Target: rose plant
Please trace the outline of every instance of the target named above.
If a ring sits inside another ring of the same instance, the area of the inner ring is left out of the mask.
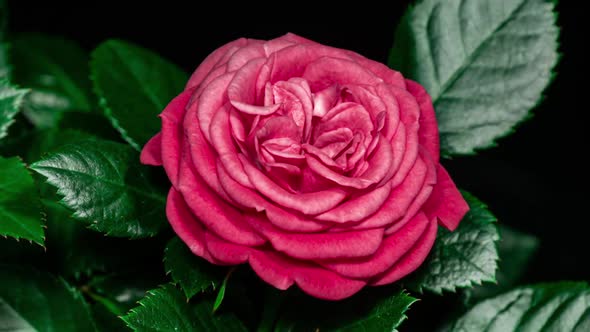
[[[203,60],[194,55],[192,75],[141,46],[115,39],[100,44],[90,55],[72,41],[42,34],[5,34],[6,3],[0,0],[0,267],[0,330],[71,331],[392,331],[407,318],[407,310],[420,297],[442,315],[457,317],[443,324],[442,331],[584,330],[588,325],[588,286],[584,283],[557,283],[515,287],[539,243],[535,237],[498,225],[486,205],[467,192],[458,189],[445,167],[448,157],[473,154],[492,145],[530,115],[550,81],[558,56],[553,0],[420,0],[401,18],[387,66],[350,50],[328,46],[291,33],[267,41],[241,38],[219,47]],[[433,329],[440,319],[410,320],[410,330]],[[458,292],[448,309],[425,291],[439,294]]]

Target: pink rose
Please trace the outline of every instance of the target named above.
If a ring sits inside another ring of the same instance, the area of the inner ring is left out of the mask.
[[[447,173],[439,163],[439,140],[437,124],[430,97],[420,85],[406,79],[399,73],[353,52],[321,45],[292,34],[268,41],[239,39],[221,47],[208,56],[192,75],[184,91],[170,102],[161,115],[163,129],[147,143],[141,154],[142,163],[153,165],[163,165],[172,184],[167,201],[167,216],[174,230],[195,254],[215,264],[232,265],[248,262],[261,278],[276,288],[285,289],[295,283],[304,291],[318,298],[336,300],[351,296],[366,285],[380,285],[392,283],[412,272],[423,262],[434,242],[439,224],[453,231],[469,208]]]

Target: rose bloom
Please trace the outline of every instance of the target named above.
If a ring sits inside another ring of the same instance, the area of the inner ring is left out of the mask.
[[[435,240],[438,224],[453,231],[469,208],[447,173],[439,163],[439,135],[431,98],[422,87],[383,65],[350,51],[325,46],[292,34],[268,41],[239,39],[221,47],[208,56],[192,75],[183,92],[170,102],[161,115],[163,129],[147,143],[141,154],[142,163],[163,166],[172,184],[167,201],[167,217],[174,230],[194,254],[218,265],[233,265],[247,262],[262,279],[279,289],[286,289],[295,283],[306,293],[322,299],[337,300],[351,296],[365,286],[390,284],[414,271],[425,259]]]

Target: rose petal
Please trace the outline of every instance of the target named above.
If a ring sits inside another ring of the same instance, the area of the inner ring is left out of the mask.
[[[347,195],[345,191],[339,188],[332,188],[316,192],[295,194],[288,192],[272,181],[255,167],[243,156],[239,155],[241,161],[245,172],[257,190],[265,196],[279,205],[296,210],[308,215],[318,214],[333,208],[346,198]]]
[[[317,298],[329,300],[338,300],[349,297],[366,285],[365,281],[347,279],[319,266],[288,258],[273,252],[259,250],[227,242],[207,232],[205,236],[207,247],[215,259],[226,264],[234,265],[248,261],[259,277],[275,287],[283,290],[288,288],[295,282],[305,292]]]
[[[415,215],[424,208],[424,205],[430,196],[433,190],[433,187],[437,180],[436,168],[432,161],[428,159],[426,155],[423,155],[422,159],[425,163],[426,167],[426,174],[423,185],[419,193],[415,197],[407,209],[404,217],[400,220],[387,228],[385,232],[387,234],[391,234],[395,232],[402,227]]]
[[[313,96],[313,102],[314,106],[313,111],[313,116],[322,117],[326,115],[330,109],[334,107],[340,95],[340,88],[336,83],[320,91],[316,92]]]
[[[391,88],[386,84],[378,84],[375,88],[375,93],[380,99],[386,107],[386,115],[384,127],[380,133],[385,136],[387,140],[392,140],[398,129],[401,122],[400,117],[400,106],[396,98],[391,92]]]
[[[268,106],[258,106],[237,101],[231,101],[231,103],[236,109],[244,113],[252,115],[258,115],[267,116],[272,114],[276,112],[280,108],[281,104],[276,104]]]
[[[439,142],[439,132],[436,117],[431,98],[423,87],[419,84],[410,80],[406,80],[408,90],[416,99],[420,107],[420,118],[419,123],[420,127],[419,132],[419,144],[429,152],[435,162],[439,162],[439,153],[440,149]]]
[[[247,39],[241,38],[226,44],[217,49],[212,53],[208,56],[205,59],[191,76],[186,86],[185,90],[193,88],[199,85],[203,80],[209,73],[219,62],[223,57],[233,49],[234,51],[237,50],[237,47],[242,47],[248,43]]]
[[[375,183],[369,180],[361,178],[350,177],[346,176],[334,171],[326,166],[317,158],[311,154],[305,155],[308,167],[312,170],[317,174],[327,179],[328,179],[341,186],[354,188],[357,189],[364,189]]]
[[[282,208],[278,207],[262,198],[259,194],[252,190],[242,186],[231,178],[220,163],[218,163],[218,171],[220,182],[226,192],[234,201],[243,206],[248,208],[252,208],[259,212],[265,210],[267,217],[272,224],[287,231],[296,232],[314,232],[326,229],[328,225],[322,224],[286,211]]]
[[[429,221],[422,212],[413,218],[408,224],[397,232],[384,238],[381,246],[370,258],[361,260],[348,260],[340,259],[333,262],[324,262],[321,264],[345,277],[352,278],[369,278],[379,274],[387,270],[401,258],[420,238],[427,228]],[[335,235],[341,233],[331,233]]]
[[[197,109],[193,107],[188,108],[184,121],[184,126],[190,150],[191,160],[196,161],[191,164],[197,172],[210,188],[214,190],[218,195],[228,201],[232,201],[230,199],[221,187],[218,177],[216,163],[216,157],[212,147],[206,140],[201,131],[196,115]]]
[[[359,132],[368,136],[374,130],[373,122],[368,112],[362,105],[351,102],[345,102],[339,104],[330,110],[315,127],[313,137],[315,138],[319,137],[322,133],[334,130],[340,128],[348,128],[355,133]]]
[[[187,204],[193,213],[202,223],[207,229],[214,232],[221,237],[234,243],[253,246],[260,245],[266,241],[254,231],[243,218],[240,212],[233,206],[224,201],[214,194],[211,190],[194,170],[186,159],[190,157],[188,150],[180,167],[179,182],[178,189],[183,195]]]
[[[404,78],[401,73],[394,70],[379,62],[374,61],[367,58],[354,52],[346,51],[349,56],[363,67],[371,71],[373,74],[382,79],[387,83],[402,89],[405,89],[406,87]]]
[[[218,264],[229,265],[234,265],[243,263],[247,261],[250,255],[254,250],[248,246],[246,246],[227,241],[206,230],[204,238],[207,248],[213,258],[218,261]]]
[[[185,90],[168,104],[160,116],[162,120],[161,142],[162,158],[162,163],[170,181],[176,187],[178,182],[179,162],[181,155],[181,145],[184,138],[184,131],[182,127],[183,119],[185,111],[185,107],[192,95],[193,90]]]
[[[378,285],[383,285],[392,283],[402,278],[415,270],[424,262],[434,243],[437,232],[437,224],[435,220],[431,220],[426,231],[412,249],[385,273],[371,281],[371,285],[377,286]]]
[[[285,289],[289,287],[293,281],[306,293],[317,298],[328,300],[339,300],[349,297],[364,287],[367,282],[356,280],[346,279],[333,272],[320,267],[295,260],[291,260],[275,253],[258,251],[250,257],[250,263],[254,271],[264,280],[280,289]]]
[[[284,48],[272,54],[269,59],[272,63],[272,68],[268,80],[272,83],[283,80],[287,80],[293,77],[303,77],[303,73],[306,67],[312,62],[322,57],[330,57],[350,60],[350,56],[341,50],[314,43],[306,43],[304,44],[296,44],[292,46]],[[318,91],[312,87],[312,92]]]
[[[380,137],[372,157],[368,160],[369,166],[365,172],[361,174],[359,178],[364,179],[372,183],[378,183],[382,184],[391,179],[392,174],[390,170],[392,166],[394,157],[393,154],[393,149],[389,141],[387,141],[384,137]]]
[[[211,142],[218,155],[218,159],[222,162],[225,168],[234,179],[242,185],[250,188],[254,188],[248,176],[244,171],[242,164],[238,158],[236,149],[231,138],[230,129],[228,103],[226,106],[219,109],[212,120],[209,133],[211,138]]]
[[[257,58],[266,58],[265,50],[264,46],[265,42],[264,41],[249,39],[249,42],[247,46],[242,47],[233,54],[227,63],[227,71],[232,72],[238,70],[243,67],[250,61]]]
[[[320,91],[334,84],[344,85],[351,84],[360,84],[373,85],[381,83],[383,80],[376,76],[371,72],[361,66],[356,62],[351,60],[343,59],[341,54],[339,58],[326,57],[326,56],[317,58],[308,65],[303,73],[302,77],[307,80],[310,84],[312,91]]]
[[[308,141],[311,131],[311,124],[313,113],[313,103],[311,91],[307,81],[300,78],[292,78],[286,81],[277,82],[273,87],[274,101],[282,104],[283,111],[292,118],[297,126],[303,129],[303,135],[304,141]]]
[[[226,90],[233,77],[233,73],[227,73],[217,78],[209,84],[206,87],[200,95],[198,101],[190,105],[189,109],[195,108],[196,118],[192,119],[198,123],[203,134],[209,143],[211,142],[210,131],[210,126],[213,118],[218,110],[226,104],[228,100],[225,93]]]
[[[199,221],[195,219],[189,210],[181,194],[173,188],[171,188],[167,197],[166,214],[172,228],[182,241],[187,244],[190,250],[196,255],[204,258],[213,263],[215,263],[206,246],[204,237],[205,235],[205,231]]]
[[[306,260],[326,259],[349,258],[368,256],[374,253],[379,247],[382,241],[383,235],[383,229],[376,229],[347,232],[333,233],[287,233],[277,229],[270,225],[255,219],[251,221],[256,228],[269,240],[275,249],[286,254],[291,257]]]
[[[140,160],[142,164],[150,165],[155,166],[162,166],[162,154],[161,150],[162,140],[162,134],[159,132],[148,141],[143,148],[140,155]]]
[[[391,87],[391,91],[396,98],[399,104],[401,116],[401,120],[406,131],[406,143],[404,156],[399,167],[392,180],[392,185],[395,186],[402,182],[415,162],[418,155],[419,146],[418,141],[418,137],[420,109],[414,97],[406,91],[405,91]]]
[[[357,225],[352,226],[352,229],[360,229],[382,227],[389,225],[403,217],[411,203],[413,202],[420,191],[425,185],[427,170],[425,163],[420,159],[414,166],[406,178],[400,185],[393,189],[385,202],[384,201],[379,210],[374,214],[365,219]]]
[[[424,207],[425,213],[430,217],[438,217],[440,224],[451,231],[455,230],[458,225],[469,209],[468,205],[445,169],[439,164],[437,167],[437,183],[434,187],[432,194]]]
[[[391,191],[391,185],[387,182],[386,184],[358,197],[349,200],[343,203],[331,210],[317,216],[316,219],[323,221],[328,221],[336,223],[344,223],[361,221],[379,210],[390,195]]]
[[[266,58],[257,58],[250,61],[245,65],[236,71],[234,76],[227,89],[227,96],[232,103],[246,104],[255,105],[257,101],[256,96],[262,93],[261,91],[257,91],[257,78],[261,69],[266,61]]]

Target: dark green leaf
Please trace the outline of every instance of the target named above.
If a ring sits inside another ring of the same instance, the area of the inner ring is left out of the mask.
[[[184,243],[178,238],[174,238],[168,244],[165,251],[164,263],[166,271],[171,274],[173,281],[179,283],[187,298],[190,298],[196,294],[211,288],[216,289],[223,278],[224,269],[214,265],[199,257],[194,255]]]
[[[498,263],[498,257],[497,242],[499,238],[498,230],[495,224],[496,219],[482,202],[466,192],[461,192],[470,206],[470,210],[455,231],[451,232],[441,227],[439,231],[435,245],[428,258],[411,281],[419,290],[426,289],[439,294],[446,290],[453,292],[458,288],[470,287],[486,282],[494,282]]]
[[[165,197],[150,184],[147,168],[139,164],[137,154],[126,145],[102,140],[89,140],[75,144],[66,144],[46,158],[33,164],[31,168],[47,178],[49,183],[58,188],[58,193],[64,196],[62,203],[74,211],[74,217],[86,222],[91,229],[115,236],[136,238],[155,235],[165,224]]]
[[[221,331],[225,332],[242,331],[247,331],[243,325],[233,314],[227,313],[219,313],[213,314],[212,303],[209,299],[200,299],[199,301],[187,303],[187,301],[183,294],[177,288],[170,284],[168,284],[157,289],[150,291],[147,297],[140,301],[140,306],[133,309],[125,316],[121,318],[135,331],[176,331],[181,332],[185,331],[189,332],[196,331]]]
[[[525,332],[548,331],[566,331],[585,332],[590,325],[590,290],[587,284],[583,282],[561,282],[563,283],[543,284],[518,288],[482,302],[476,305],[463,316],[450,325],[448,331],[470,331],[505,332],[520,331]]]
[[[94,89],[98,96],[107,116],[126,141],[138,150],[155,134],[160,130],[160,122],[157,117],[171,100],[183,90],[188,78],[186,74],[176,66],[159,57],[157,54],[133,44],[118,40],[108,40],[92,52],[91,68],[92,78]]]
[[[555,24],[554,4],[548,0],[421,0],[405,14],[396,33],[396,41],[390,55],[390,65],[423,85],[432,97],[436,112],[441,138],[441,151],[446,154],[471,154],[474,150],[493,146],[495,140],[511,132],[515,125],[527,118],[529,111],[541,101],[542,93],[553,77],[552,70],[557,63],[558,29]]]
[[[291,299],[285,299],[286,305],[283,314],[276,325],[274,331],[278,332],[315,331],[361,332],[368,331],[397,331],[396,328],[407,318],[405,314],[408,309],[417,299],[410,296],[404,291],[398,292],[388,295],[372,293],[354,297],[338,302],[328,302],[304,298],[299,301]]]
[[[27,327],[26,323],[34,328],[34,331],[58,331],[62,332],[95,331],[95,327],[89,313],[87,305],[81,295],[62,280],[45,273],[36,270],[15,265],[0,265],[0,304],[0,317],[8,316],[18,320],[12,322],[17,326]]]
[[[538,239],[530,235],[522,233],[504,226],[499,226],[500,237],[499,246],[499,266],[496,274],[497,284],[488,284],[465,290],[464,294],[466,303],[472,303],[482,299],[492,297],[513,287],[519,280],[525,271],[531,258],[538,248],[539,244]]]
[[[20,109],[24,97],[27,93],[27,90],[17,89],[9,84],[6,78],[0,78],[0,139],[4,138],[7,134],[9,126],[14,122],[14,118]]]
[[[0,157],[0,235],[13,237],[17,239],[22,238],[44,245],[44,235],[40,207],[39,197],[34,185],[33,179],[23,163],[17,158],[11,158],[7,159]]]
[[[101,272],[116,272],[120,273],[131,269],[135,269],[145,261],[148,255],[151,259],[161,247],[145,240],[128,241],[127,239],[106,237],[99,233],[86,229],[84,225],[73,218],[70,210],[58,203],[58,199],[43,199],[44,210],[47,215],[47,241],[47,253],[53,262],[53,268],[62,275],[78,279]],[[136,278],[137,284],[141,282]]]
[[[13,44],[12,59],[14,63],[13,78],[15,83],[31,89],[31,93],[27,96],[24,107],[24,113],[31,122],[41,128],[53,127],[58,122],[64,111],[89,111],[92,107],[92,98],[88,64],[88,55],[76,43],[62,38],[38,34],[23,34],[16,37]]]

